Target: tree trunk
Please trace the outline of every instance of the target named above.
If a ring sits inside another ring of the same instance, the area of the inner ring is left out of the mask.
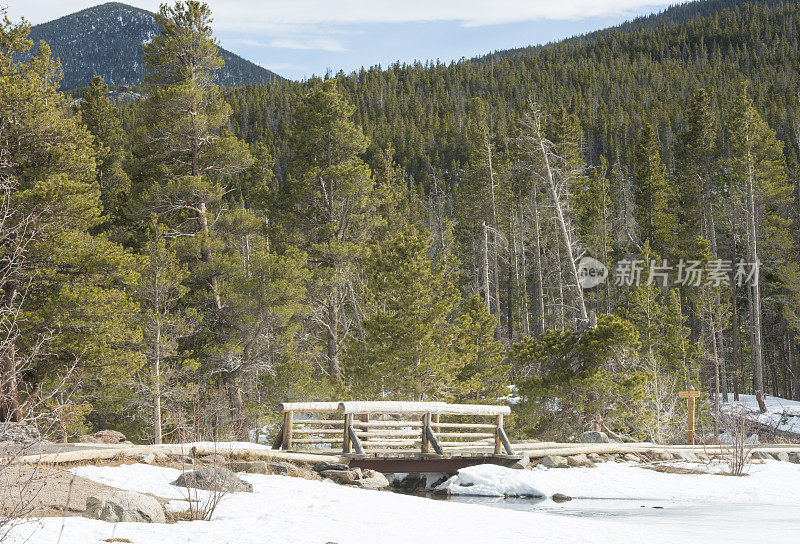
[[[535,298],[534,302],[536,310],[536,317],[534,330],[537,337],[544,333],[545,315],[543,288],[542,259],[541,246],[541,233],[538,209],[537,192],[533,187],[532,196],[534,223],[534,251],[535,283]]]
[[[24,423],[24,416],[22,412],[19,396],[17,377],[16,357],[13,345],[7,345],[2,357],[0,373],[0,423],[11,422]]]
[[[161,389],[161,328],[160,321],[157,321],[156,328],[155,354],[154,361],[154,444],[162,444],[163,440],[162,431]]]
[[[328,325],[327,352],[330,377],[337,378],[341,375],[339,356],[339,340],[338,336],[339,322],[338,293],[338,287],[334,286],[330,296],[328,307]]]

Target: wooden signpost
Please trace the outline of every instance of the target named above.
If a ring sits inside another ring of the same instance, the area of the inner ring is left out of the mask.
[[[679,392],[678,393],[679,398],[686,398],[688,403],[688,419],[687,423],[688,445],[695,445],[694,414],[695,416],[695,399],[700,396],[700,392],[693,389]]]

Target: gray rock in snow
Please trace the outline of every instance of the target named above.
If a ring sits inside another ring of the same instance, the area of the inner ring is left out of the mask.
[[[171,484],[176,486],[214,491],[228,492],[253,492],[252,484],[248,483],[236,476],[236,474],[229,470],[221,467],[205,467],[198,470],[185,472],[178,477],[178,479]]]
[[[162,506],[154,497],[130,491],[115,490],[111,491],[102,491],[88,497],[86,501],[85,516],[113,523],[124,522],[165,523],[165,516]]]
[[[568,468],[569,464],[566,458],[561,456],[545,456],[540,462],[541,465],[550,468]]]

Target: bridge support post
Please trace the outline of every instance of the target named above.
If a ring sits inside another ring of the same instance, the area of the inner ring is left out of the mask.
[[[284,415],[282,449],[289,450],[292,448],[293,422],[293,411],[287,411]]]
[[[421,449],[422,453],[430,453],[429,431],[431,422],[431,413],[427,413],[423,415],[422,426],[422,435],[421,437],[422,441],[422,445]]]
[[[495,439],[494,454],[501,454],[503,445],[502,436],[501,432],[503,427],[503,414],[496,415],[495,430]]]
[[[351,449],[350,429],[352,426],[353,418],[352,414],[345,414],[344,418],[343,431],[343,453],[350,453]]]

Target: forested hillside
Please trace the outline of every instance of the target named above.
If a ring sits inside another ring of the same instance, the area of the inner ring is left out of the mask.
[[[53,56],[60,59],[63,72],[62,87],[68,90],[87,85],[95,75],[101,76],[110,85],[135,85],[141,83],[146,68],[142,62],[142,45],[148,42],[157,31],[158,27],[151,12],[116,2],[110,2],[68,15],[52,21],[33,26],[31,30],[31,38],[36,43],[43,40],[50,45]],[[219,53],[227,65],[218,73],[218,82],[223,85],[237,85],[247,83],[269,82],[279,76],[222,48]]]
[[[5,416],[22,417],[23,407],[39,404],[66,437],[88,426],[121,428],[138,439],[160,441],[225,435],[247,438],[249,429],[275,421],[275,402],[299,399],[378,398],[497,403],[514,397],[513,434],[564,439],[590,427],[664,443],[678,439],[686,419],[676,392],[691,387],[703,391],[701,432],[710,437],[721,429],[715,397],[748,393],[799,398],[800,275],[798,178],[800,3],[751,3],[687,5],[661,15],[669,25],[642,24],[482,62],[396,65],[300,82],[285,81],[226,89],[213,84],[222,64],[208,25],[209,9],[196,1],[162,7],[156,22],[171,29],[144,46],[144,99],[121,107],[109,102],[106,84],[95,78],[75,108],[51,86],[52,67],[42,55],[1,74],[3,111],[14,111],[21,122],[2,126],[9,216],[6,239],[16,244],[3,287],[5,311],[11,318],[2,404]],[[4,63],[25,46],[25,29],[5,25]],[[173,62],[188,40],[195,45],[181,63]]]

